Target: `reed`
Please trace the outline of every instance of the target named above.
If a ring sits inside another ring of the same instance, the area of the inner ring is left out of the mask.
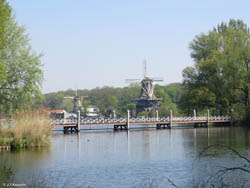
[[[49,124],[49,120],[48,113],[44,110],[38,110],[36,111],[28,111],[16,113],[12,118],[14,123],[13,123],[7,127],[2,125],[0,128],[0,146],[5,146],[10,145],[12,149],[16,149],[34,147],[38,147],[45,146],[50,144],[50,137],[52,133],[52,125]]]
[[[9,150],[12,140],[13,142],[13,138],[10,128],[5,126],[1,124],[0,125],[0,151],[3,150],[7,149],[8,148]]]

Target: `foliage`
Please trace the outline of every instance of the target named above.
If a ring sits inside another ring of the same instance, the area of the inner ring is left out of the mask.
[[[140,112],[136,115],[139,117],[143,117],[148,118],[149,115],[148,112],[144,111]]]
[[[12,134],[9,127],[8,127],[1,125],[0,126],[0,146],[10,146],[11,143],[13,139],[12,138]]]
[[[250,40],[249,29],[243,21],[239,20],[235,20],[231,19],[228,24],[224,23],[219,24],[217,27],[205,34],[204,33],[196,37],[190,44],[191,56],[195,62],[194,67],[188,67],[183,70],[184,86],[184,90],[181,97],[180,106],[184,111],[189,112],[194,108],[198,111],[206,110],[208,107],[213,114],[218,110],[225,114],[229,114],[231,108],[244,105],[244,114],[249,106],[249,80],[250,74],[248,70],[250,66]]]
[[[162,117],[167,117],[169,115],[169,111],[172,109],[174,114],[177,115],[178,115],[177,104],[174,104],[166,91],[167,89],[162,86],[158,86],[160,85],[156,86],[155,91],[155,95],[157,98],[161,98],[162,99],[160,103],[159,110],[158,108],[159,112],[159,116]],[[175,96],[176,95],[172,95],[174,99]]]
[[[131,111],[134,117],[136,106],[136,102],[133,100],[139,97],[140,91],[140,87],[135,85],[130,85],[132,86],[121,88],[105,87],[101,88],[97,88],[90,90],[78,90],[78,94],[81,96],[88,96],[83,102],[84,109],[89,105],[96,105],[100,110],[101,114],[108,117],[113,114],[113,112],[115,109],[117,117],[126,117],[127,113],[127,109]],[[178,106],[181,90],[181,85],[177,83],[164,86],[156,85],[155,90],[155,95],[158,97],[164,99],[160,102],[159,115],[162,116],[168,116],[170,109],[173,109],[173,113],[178,116]],[[55,109],[65,109],[70,112],[73,108],[73,104],[72,100],[68,99],[64,99],[65,96],[73,96],[75,95],[73,90],[69,90],[65,91],[61,91],[54,93],[49,93],[45,95],[45,99],[40,107]],[[82,110],[81,114],[87,114]],[[62,104],[65,104],[67,100],[67,106]]]
[[[89,104],[90,106],[90,101],[88,100],[84,100],[82,105],[82,109],[81,107],[80,112],[81,116],[86,117],[88,112],[90,112],[88,110]]]
[[[29,39],[27,34],[25,34],[25,29],[17,24],[16,20],[12,13],[11,9],[6,1],[2,0],[0,2],[0,22],[4,22],[4,28],[1,27],[0,33],[4,33],[3,34],[0,39],[0,43],[2,43],[0,50],[0,91],[0,114],[10,114],[18,110],[26,109],[31,107],[34,99],[38,100],[41,96],[40,86],[43,78],[43,74],[41,68],[42,65],[40,60],[41,58],[41,54],[37,54],[33,52],[29,43]]]
[[[5,68],[3,63],[4,55],[3,50],[6,48],[7,44],[7,27],[8,23],[11,13],[11,9],[9,5],[6,1],[2,0],[0,0],[0,23],[1,27],[0,28],[0,85],[6,75],[5,74]]]
[[[168,85],[164,88],[165,92],[167,92],[167,93],[171,99],[172,102],[176,104],[178,104],[180,100],[182,91],[183,89],[183,87],[181,83],[172,83]]]

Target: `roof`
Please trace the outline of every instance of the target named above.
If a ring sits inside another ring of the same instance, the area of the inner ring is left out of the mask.
[[[66,113],[66,111],[64,110],[58,109],[54,109],[56,110],[50,110],[47,112],[52,113],[61,114],[62,113]]]
[[[97,106],[93,105],[89,105],[88,108],[95,108],[99,109]]]

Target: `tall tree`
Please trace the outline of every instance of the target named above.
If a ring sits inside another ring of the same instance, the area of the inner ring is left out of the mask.
[[[4,66],[3,62],[4,56],[3,50],[6,48],[7,44],[7,30],[8,22],[10,18],[11,14],[11,9],[8,3],[4,0],[0,0],[0,83],[1,83],[5,76]]]
[[[40,89],[43,78],[43,73],[41,69],[42,66],[40,58],[41,58],[41,54],[37,54],[33,52],[30,44],[29,43],[29,39],[25,31],[24,27],[19,26],[15,18],[11,12],[11,9],[8,4],[5,0],[0,0],[0,23],[3,20],[5,28],[0,30],[0,34],[4,33],[0,38],[0,43],[4,44],[0,49],[0,58],[1,62],[0,64],[3,68],[1,70],[5,73],[0,83],[0,112],[5,114],[9,114],[17,110],[24,109],[30,107],[32,103],[34,98],[37,98],[42,95]]]
[[[250,51],[250,40],[249,29],[243,21],[231,19],[228,24],[224,23],[219,24],[218,26],[206,34],[202,34],[196,37],[190,44],[191,56],[195,62],[194,67],[188,67],[183,71],[184,83],[187,90],[184,93],[182,97],[182,103],[184,108],[195,108],[199,109],[210,108],[218,109],[225,112],[229,112],[230,108],[238,107],[247,109],[249,104],[249,83]]]

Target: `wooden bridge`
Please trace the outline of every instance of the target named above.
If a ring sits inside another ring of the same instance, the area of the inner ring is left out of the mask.
[[[153,118],[145,118],[141,117],[137,118],[131,118],[130,119],[129,114],[127,118],[97,118],[93,119],[87,118],[80,118],[80,113],[78,113],[78,118],[72,119],[70,119],[54,120],[49,123],[53,124],[56,127],[63,127],[64,132],[78,132],[80,131],[80,127],[99,126],[107,126],[114,129],[115,130],[127,130],[131,128],[130,126],[133,125],[133,127],[135,127],[139,125],[150,126],[155,125],[157,129],[164,128],[170,128],[174,125],[184,124],[189,125],[196,127],[201,126],[208,126],[209,123],[222,124],[232,124],[232,117],[230,116],[209,116],[209,112],[207,116],[197,117],[173,117],[171,112],[169,117],[165,118],[165,117],[161,118],[157,117]]]

